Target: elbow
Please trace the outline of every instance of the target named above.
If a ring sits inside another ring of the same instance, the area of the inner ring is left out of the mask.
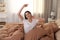
[[[20,16],[19,12],[17,15]]]

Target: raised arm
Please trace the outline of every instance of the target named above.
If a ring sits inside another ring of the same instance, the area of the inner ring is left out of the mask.
[[[24,4],[20,10],[19,9],[18,15],[21,20],[23,20],[23,15],[22,17],[21,13],[24,7],[27,7],[28,4]]]

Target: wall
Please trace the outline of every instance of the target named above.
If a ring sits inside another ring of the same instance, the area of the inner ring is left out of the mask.
[[[57,11],[57,22],[60,27],[60,0],[58,0],[57,6],[58,4]]]
[[[58,4],[57,11],[57,19],[60,19],[60,0],[58,0]]]

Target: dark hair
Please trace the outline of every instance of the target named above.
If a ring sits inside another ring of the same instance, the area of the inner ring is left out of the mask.
[[[31,13],[30,11],[26,11],[24,14],[25,19],[29,19],[26,17],[26,13],[32,14]]]

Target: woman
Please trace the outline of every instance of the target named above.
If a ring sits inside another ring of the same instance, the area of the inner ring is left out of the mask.
[[[23,9],[24,8],[28,6],[28,4],[24,4],[20,10],[18,14],[18,16],[19,16],[22,21],[23,19],[24,28],[24,32],[27,33],[34,28],[37,22],[37,20],[32,16],[30,11],[27,11],[24,13],[25,19],[21,16],[21,12]]]
[[[18,14],[18,16],[20,17],[21,20],[23,20],[23,24],[24,24],[25,39],[24,40],[38,40],[41,36],[46,34],[46,31],[41,28],[38,28],[38,29],[34,28],[36,25],[38,21],[34,18],[34,16],[32,16],[30,11],[27,11],[24,13],[25,19],[21,16],[21,12],[23,9],[24,8],[28,6],[28,4],[24,4],[20,10]],[[34,29],[33,28],[34,28]]]

